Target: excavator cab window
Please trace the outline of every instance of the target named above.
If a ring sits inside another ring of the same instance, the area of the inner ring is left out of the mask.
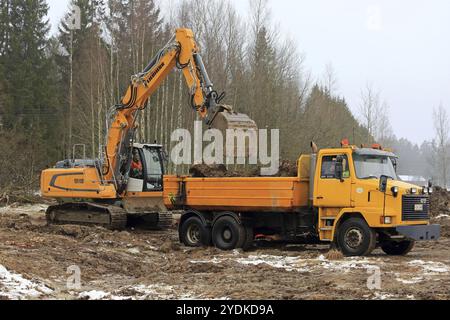
[[[145,168],[145,172],[144,191],[161,191],[163,188],[163,160],[160,148],[144,147],[143,152],[145,160],[144,162]]]
[[[144,179],[143,170],[143,165],[142,161],[141,156],[138,149],[133,149],[133,156],[132,160],[131,167],[130,177],[134,179],[142,180]]]

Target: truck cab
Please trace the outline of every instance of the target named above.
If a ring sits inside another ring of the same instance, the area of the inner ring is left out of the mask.
[[[405,254],[413,247],[414,241],[423,240],[437,240],[439,236],[439,226],[429,225],[430,201],[429,196],[433,191],[430,186],[418,186],[403,182],[399,178],[396,171],[397,158],[395,154],[377,147],[371,148],[358,148],[354,146],[345,146],[339,149],[322,149],[317,155],[317,163],[315,164],[314,183],[313,205],[318,209],[319,224],[318,228],[319,236],[322,241],[335,241],[348,252],[360,255],[373,250],[378,243],[384,251]]]

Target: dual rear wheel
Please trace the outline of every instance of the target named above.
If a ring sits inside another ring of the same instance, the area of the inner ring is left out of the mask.
[[[182,224],[180,228],[180,234],[181,240],[186,246],[195,247],[210,246],[212,244],[219,249],[227,251],[241,248],[243,249],[247,249],[253,244],[253,229],[244,225],[232,216],[224,215],[216,220],[212,228],[207,227],[199,217],[195,216],[186,219]]]

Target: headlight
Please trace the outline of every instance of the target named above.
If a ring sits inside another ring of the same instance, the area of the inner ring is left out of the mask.
[[[392,224],[392,217],[387,216],[382,218],[382,223],[385,224]]]
[[[417,188],[411,188],[410,192],[411,190],[411,194],[417,194],[417,190],[418,192]]]
[[[429,192],[428,188],[426,187],[424,187],[423,190],[423,194],[428,194]]]

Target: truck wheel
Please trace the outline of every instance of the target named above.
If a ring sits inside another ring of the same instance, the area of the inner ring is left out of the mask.
[[[248,250],[253,246],[254,240],[254,232],[253,228],[248,226],[244,226],[245,232],[245,238],[243,242],[242,246],[239,247],[245,250],[243,251]]]
[[[244,244],[245,240],[245,228],[241,225],[232,217],[228,216],[225,216],[218,219],[214,225],[212,232],[212,239],[213,243],[218,249],[225,250],[232,250],[238,248]]]
[[[210,244],[211,240],[210,230],[204,226],[200,218],[196,217],[189,217],[181,226],[180,231],[180,235],[182,243],[186,246],[191,247],[198,247],[207,246]]]
[[[387,241],[383,243],[382,242],[381,248],[387,255],[398,256],[407,255],[413,248],[415,244],[415,241],[406,240],[404,241],[397,242],[393,241]]]
[[[375,249],[376,245],[376,234],[367,224],[363,219],[359,218],[350,218],[342,223],[338,230],[337,241],[339,248],[345,256],[363,256],[368,255]]]

